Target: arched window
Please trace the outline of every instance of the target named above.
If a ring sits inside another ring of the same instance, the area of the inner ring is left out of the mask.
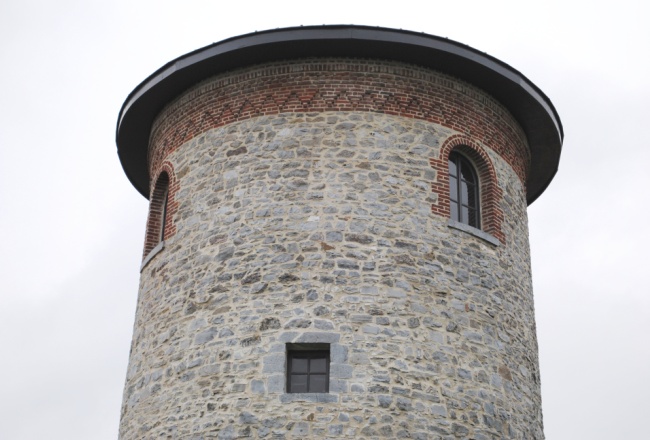
[[[476,172],[470,161],[460,154],[456,152],[452,152],[449,157],[449,180],[450,202],[451,219],[468,225],[476,228],[480,228],[480,212],[479,183]]]
[[[169,179],[167,172],[162,172],[157,180],[150,199],[150,206],[145,243],[144,256],[146,257],[160,242],[164,241],[168,232],[166,229],[168,220]]]

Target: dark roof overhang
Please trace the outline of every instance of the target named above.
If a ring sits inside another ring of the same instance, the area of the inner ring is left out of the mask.
[[[116,132],[118,154],[126,175],[137,190],[148,199],[149,183],[147,160],[147,151],[151,126],[155,117],[165,105],[191,86],[211,76],[237,68],[276,60],[326,56],[376,58],[406,62],[437,70],[462,79],[486,91],[508,109],[520,124],[527,136],[531,152],[531,167],[527,185],[527,200],[530,205],[546,188],[557,172],[563,139],[563,131],[560,119],[553,105],[540,89],[515,69],[497,59],[463,44],[439,37],[409,31],[352,25],[330,25],[287,28],[257,32],[224,40],[189,53],[167,63],[146,79],[131,92],[120,110]]]

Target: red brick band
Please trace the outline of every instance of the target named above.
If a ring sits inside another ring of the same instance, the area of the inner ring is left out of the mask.
[[[153,126],[149,153],[150,175],[155,175],[164,159],[182,144],[211,129],[258,116],[293,112],[368,111],[419,119],[443,125],[476,140],[497,153],[513,168],[525,185],[530,158],[524,133],[506,109],[487,94],[472,85],[443,74],[414,66],[385,61],[346,59],[315,59],[269,64],[218,76],[198,85],[184,94],[162,111]]]

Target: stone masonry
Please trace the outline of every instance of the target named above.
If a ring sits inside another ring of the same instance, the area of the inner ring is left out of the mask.
[[[375,439],[543,439],[539,372],[528,239],[526,181],[531,159],[525,134],[507,109],[482,90],[445,74],[397,62],[332,58],[266,63],[214,76],[186,90],[159,113],[151,129],[149,156],[151,195],[162,171],[170,182],[166,233],[159,245],[149,230],[123,402],[120,439],[295,439],[318,438]],[[458,148],[477,164],[485,228],[479,230],[450,221],[446,164],[449,152]],[[329,393],[286,393],[287,344],[330,344]]]

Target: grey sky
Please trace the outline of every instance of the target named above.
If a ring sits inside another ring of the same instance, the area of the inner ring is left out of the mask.
[[[545,433],[549,440],[646,438],[650,388],[650,287],[648,283],[649,214],[650,136],[646,120],[650,118],[650,48],[649,3],[642,1],[556,1],[358,2],[250,1],[246,2],[172,1],[4,0],[0,5],[0,259],[2,279],[0,283],[0,439],[99,440],[116,438],[137,293],[147,204],[123,175],[114,144],[115,123],[121,104],[135,86],[167,61],[213,42],[251,31],[304,24],[360,24],[400,28],[448,37],[493,55],[520,71],[543,90],[555,104],[566,130],[560,171],[549,188],[529,209],[534,282],[541,365]]]

